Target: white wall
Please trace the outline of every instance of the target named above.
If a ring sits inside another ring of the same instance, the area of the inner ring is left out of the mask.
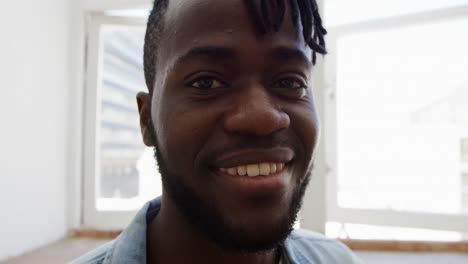
[[[11,1],[2,0],[0,4],[0,150],[0,260],[28,251],[59,239],[67,233],[66,214],[66,193],[65,188],[67,123],[69,86],[68,54],[69,40],[69,12],[68,0],[33,0]]]
[[[84,10],[93,11],[100,11],[116,9],[130,9],[147,6],[153,3],[153,0],[80,0],[81,6]]]

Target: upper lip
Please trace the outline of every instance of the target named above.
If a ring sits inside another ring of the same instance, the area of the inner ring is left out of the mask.
[[[294,154],[293,150],[287,147],[273,147],[275,148],[249,149],[242,149],[234,151],[223,153],[214,159],[213,165],[218,168],[230,168],[239,166],[243,165],[254,164],[265,162],[280,163],[288,163],[294,158]]]

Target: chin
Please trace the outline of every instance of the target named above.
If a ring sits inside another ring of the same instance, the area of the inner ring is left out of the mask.
[[[284,216],[279,221],[271,222],[253,223],[249,225],[246,223],[237,227],[229,228],[231,230],[218,238],[217,244],[227,250],[232,251],[248,253],[256,253],[265,252],[276,249],[280,246],[293,230],[293,225],[295,221],[288,216]]]
[[[309,173],[302,182],[293,187],[289,194],[277,196],[249,198],[243,204],[237,199],[218,199],[222,197],[227,198],[225,194],[208,196],[207,192],[201,193],[187,185],[178,175],[171,174],[167,169],[161,155],[156,151],[161,173],[165,197],[169,198],[189,224],[203,237],[228,252],[255,253],[261,253],[278,248],[293,230],[293,226],[302,203],[302,198],[308,183]]]

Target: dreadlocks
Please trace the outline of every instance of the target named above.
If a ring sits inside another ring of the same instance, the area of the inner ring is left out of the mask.
[[[322,20],[319,14],[318,8],[316,0],[286,0],[290,2],[291,6],[291,18],[294,25],[298,28],[299,16],[302,27],[303,37],[305,41],[313,51],[313,56],[312,60],[315,65],[317,53],[326,54],[325,42],[324,37],[327,33],[322,24]],[[244,0],[258,33],[263,34],[271,32],[277,32],[283,22],[285,14],[285,0],[263,0],[256,1],[250,0]]]
[[[323,27],[316,0],[244,0],[256,30],[261,35],[273,32],[278,32],[284,20],[286,10],[285,6],[287,1],[290,5],[290,15],[294,26],[298,29],[300,21],[302,28],[302,34],[305,41],[312,50],[312,64],[316,63],[317,53],[322,54],[327,54],[324,37],[327,33],[326,29]],[[169,0],[155,0],[148,21],[145,39],[144,56],[144,67],[146,84],[150,92],[152,92],[155,79],[158,43],[163,29],[163,17],[167,8]]]

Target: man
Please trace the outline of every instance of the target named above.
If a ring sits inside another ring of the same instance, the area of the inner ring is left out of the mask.
[[[327,31],[322,27],[315,0],[157,0],[149,19],[145,45],[145,75],[149,93],[139,93],[137,97],[143,140],[146,145],[154,147],[163,182],[163,196],[145,205],[130,225],[115,241],[83,257],[74,263],[336,263],[360,263],[348,248],[337,242],[306,231],[292,231],[310,175],[319,132],[317,116],[312,94],[311,75],[316,53],[325,53],[323,36]]]

